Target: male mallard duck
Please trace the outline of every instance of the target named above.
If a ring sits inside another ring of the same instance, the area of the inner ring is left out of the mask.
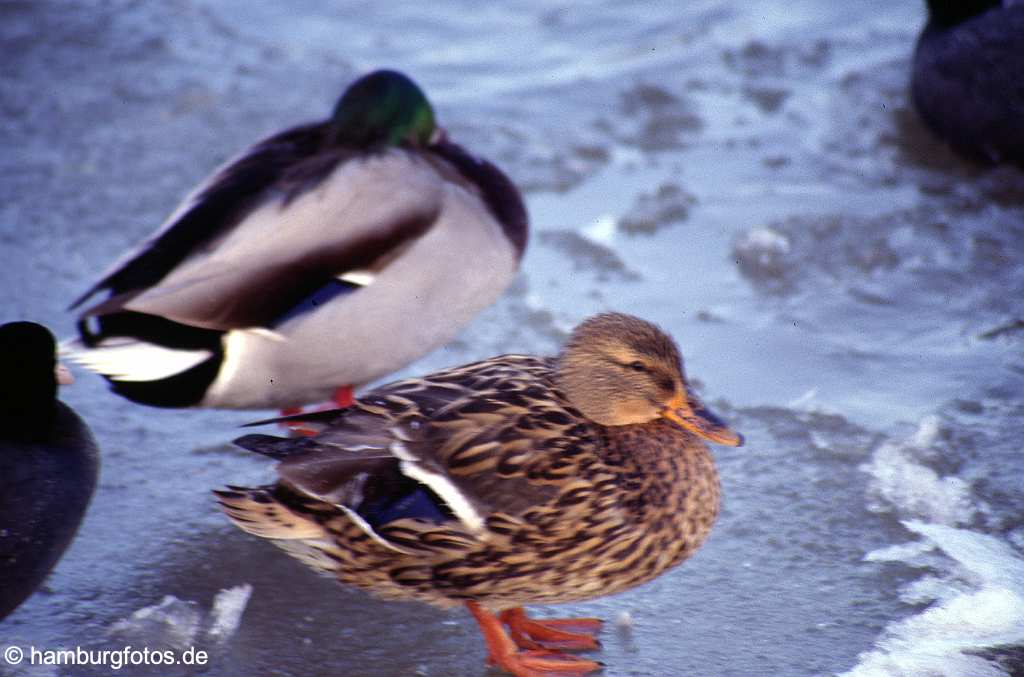
[[[0,407],[0,582],[0,620],[8,615],[38,588],[73,539],[95,487],[98,469],[98,451],[89,429],[71,409],[56,399],[57,382],[54,338],[46,328],[32,322],[13,322],[0,326],[0,372],[3,386]]]
[[[244,531],[267,538],[315,569],[385,598],[423,601],[441,606],[466,604],[482,629],[492,663],[518,675],[585,674],[600,664],[550,650],[596,648],[597,619],[529,620],[521,608],[523,604],[577,601],[614,593],[650,580],[689,557],[705,540],[718,513],[720,483],[705,440],[728,445],[741,445],[741,437],[710,413],[688,388],[676,344],[655,325],[628,315],[608,312],[579,324],[559,358],[506,355],[377,388],[359,399],[352,408],[304,416],[323,427],[317,437],[293,439],[251,434],[235,441],[241,446],[280,459],[277,483],[259,488],[232,487],[216,493],[227,515]]]
[[[985,163],[1010,162],[1024,167],[1024,36],[1024,3],[1004,4],[997,0],[928,0],[929,20],[918,41],[914,55],[912,89],[914,104],[925,123],[959,153]]]
[[[499,169],[446,139],[423,92],[408,77],[393,71],[376,71],[356,81],[344,92],[329,120],[290,129],[265,139],[221,169],[186,199],[161,230],[99,280],[72,307],[107,289],[109,296],[80,314],[80,339],[65,345],[65,355],[107,377],[114,391],[134,401],[155,406],[245,408],[291,407],[352,393],[345,386],[362,384],[398,369],[450,340],[476,313],[494,301],[512,280],[527,240],[526,211],[517,190]]]

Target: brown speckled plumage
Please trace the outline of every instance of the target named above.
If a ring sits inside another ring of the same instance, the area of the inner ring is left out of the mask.
[[[385,598],[418,600],[445,607],[470,601],[494,610],[534,603],[568,602],[618,592],[650,580],[689,557],[705,541],[719,510],[719,481],[712,458],[701,437],[736,445],[740,440],[688,393],[676,346],[654,326],[632,317],[608,314],[579,327],[560,358],[506,355],[381,387],[360,398],[352,408],[313,416],[321,431],[316,437],[296,440],[257,435],[239,439],[240,445],[282,459],[277,484],[255,489],[231,488],[218,494],[227,514],[244,530],[269,538],[319,571]],[[409,494],[410,476],[415,487],[431,486],[431,499],[442,511],[432,516],[411,514],[369,525],[376,514],[366,508],[383,496]],[[601,425],[581,409],[613,423],[645,417],[643,422]],[[605,403],[607,392],[622,394]]]

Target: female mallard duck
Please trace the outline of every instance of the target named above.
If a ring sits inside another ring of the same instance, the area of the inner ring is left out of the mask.
[[[956,151],[968,157],[987,163],[1010,162],[1024,167],[1024,87],[1021,83],[1024,72],[1024,4],[1003,3],[999,0],[927,0],[929,20],[917,43],[913,62],[912,91],[914,103],[924,122]]]
[[[344,93],[328,121],[299,126],[267,138],[224,167],[186,199],[161,230],[96,283],[72,307],[107,289],[110,295],[80,314],[80,338],[64,346],[67,357],[105,375],[114,391],[134,401],[155,406],[245,408],[293,407],[334,396],[339,403],[352,393],[348,386],[365,383],[398,369],[451,339],[476,313],[494,301],[512,280],[527,240],[526,212],[517,190],[499,169],[446,139],[423,92],[405,75],[379,70],[356,81]]]
[[[38,588],[73,539],[95,487],[98,469],[98,451],[89,429],[71,409],[56,399],[57,381],[54,338],[46,328],[32,322],[14,322],[0,326],[0,370],[3,386],[3,398],[0,404],[0,582],[0,620],[8,615]]]
[[[689,557],[707,537],[719,509],[719,485],[713,460],[703,440],[738,446],[742,439],[708,411],[689,389],[675,342],[655,326],[632,316],[610,313],[591,318],[577,327],[558,358],[507,355],[380,387],[360,398],[351,408],[303,417],[323,427],[318,437],[295,439],[249,434],[235,443],[279,459],[277,483],[255,489],[234,487],[216,493],[226,513],[242,530],[268,538],[315,569],[386,598],[418,600],[442,606],[466,604],[482,628],[492,662],[516,675],[585,674],[600,665],[550,650],[596,648],[597,619],[529,620],[520,608],[525,604],[575,601],[617,592],[650,580]]]

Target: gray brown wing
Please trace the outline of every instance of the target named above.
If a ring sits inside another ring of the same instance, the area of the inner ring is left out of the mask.
[[[101,290],[109,290],[112,296],[118,296],[154,285],[193,252],[234,226],[249,212],[266,197],[267,188],[281,181],[288,170],[316,152],[323,142],[325,126],[320,123],[299,126],[266,138],[216,172],[209,180],[199,187],[153,236],[127,255],[87,291],[74,301],[70,308],[76,307]]]
[[[161,241],[178,233],[180,228],[197,220],[187,212],[183,224],[172,228],[138,256],[91,291],[107,286],[115,295],[85,311],[84,316],[130,311],[159,316],[183,324],[221,331],[243,327],[270,326],[346,272],[377,269],[396,257],[435,222],[441,206],[441,181],[430,165],[401,150],[384,154],[336,160],[329,173],[315,181],[299,181],[297,190],[284,176],[247,201],[241,215],[232,219],[230,227],[212,223],[206,225],[211,232],[200,239],[197,235],[167,257],[161,257]],[[325,159],[318,157],[305,161],[323,165]],[[301,164],[288,172],[303,172]],[[200,206],[209,198],[200,195]]]
[[[418,490],[437,505],[432,513],[426,502],[411,499],[409,513],[387,513],[396,520],[405,517],[453,518],[477,532],[494,512],[516,516],[551,499],[575,468],[573,458],[580,447],[596,444],[591,428],[567,405],[550,383],[550,360],[521,356],[505,356],[433,374],[429,378],[403,380],[375,390],[359,400],[355,408],[318,416],[327,428],[311,440],[282,440],[275,451],[293,449],[297,453],[267,454],[286,458],[279,467],[281,479],[301,492],[335,503],[342,502],[365,517],[375,528],[383,525],[367,501],[368,487],[378,504],[413,497]]]
[[[417,428],[401,425],[402,447],[409,465],[415,465],[450,482],[483,518],[497,512],[515,516],[551,500],[566,480],[576,472],[577,452],[599,444],[593,429],[561,396],[550,379],[552,360],[521,356],[505,356],[431,377],[430,387],[456,386],[464,389],[464,394],[438,409]],[[406,393],[407,397],[414,398],[416,393]]]

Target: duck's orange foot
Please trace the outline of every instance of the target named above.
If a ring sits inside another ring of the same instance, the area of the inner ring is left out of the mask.
[[[331,403],[320,406],[312,411],[325,411],[337,408],[347,408],[354,403],[353,386],[344,386],[336,389],[333,395]],[[319,429],[302,421],[281,422],[278,424],[287,429],[293,437],[311,436],[318,435]],[[290,407],[279,410],[282,416],[291,416],[303,413],[303,407]]]
[[[538,646],[535,642],[525,636],[535,631],[541,634],[558,633],[563,641],[569,641],[566,636],[571,638],[575,648],[596,648],[598,642],[591,636],[572,633],[548,627],[540,628],[542,622],[529,620],[521,608],[512,609],[502,613],[502,619],[485,610],[477,602],[469,601],[467,606],[479,624],[488,648],[488,663],[519,677],[579,677],[600,669],[601,663],[542,648],[520,649],[521,645],[504,631],[502,623],[511,620],[521,627],[518,631],[526,642]],[[524,618],[532,632],[527,633],[522,624]],[[583,619],[590,627],[595,619]],[[590,642],[584,647],[581,638]]]
[[[508,626],[512,640],[522,649],[550,649],[587,650],[600,648],[600,643],[594,636],[601,629],[603,622],[596,618],[578,618],[537,620],[529,618],[521,607],[504,610],[499,616],[500,620]]]

